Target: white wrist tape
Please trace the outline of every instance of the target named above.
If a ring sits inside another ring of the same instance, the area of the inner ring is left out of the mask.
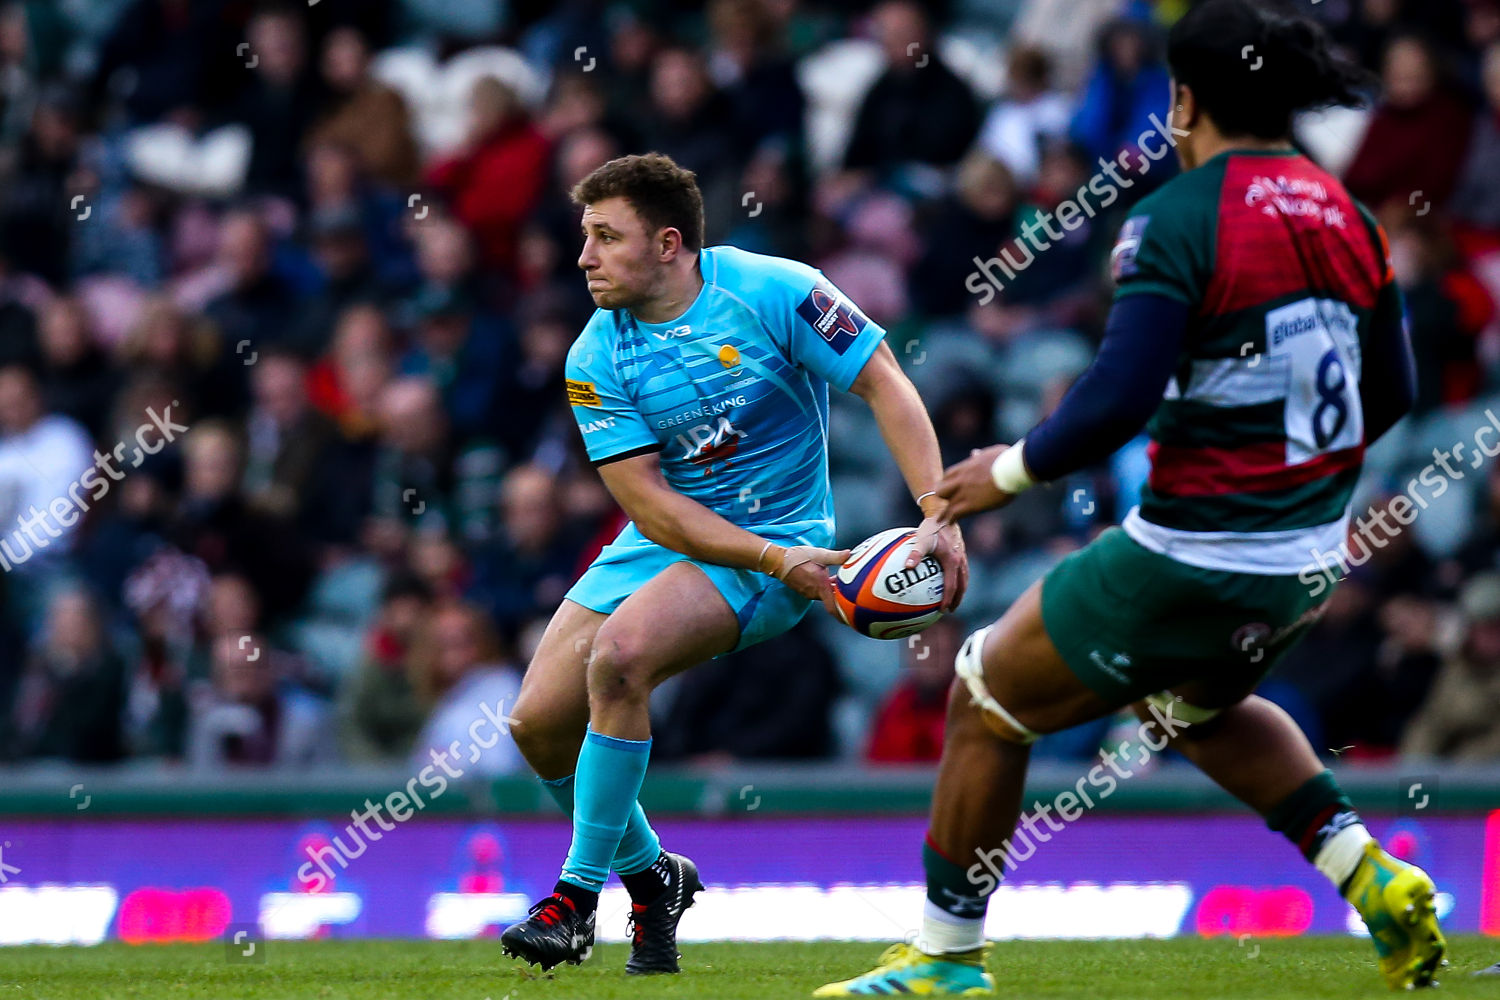
[[[991,468],[992,479],[999,490],[1012,495],[1018,494],[1035,485],[1036,481],[1026,469],[1023,456],[1024,438],[998,456]]]

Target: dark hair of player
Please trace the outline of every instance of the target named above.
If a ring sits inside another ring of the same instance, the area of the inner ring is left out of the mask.
[[[1261,0],[1207,0],[1191,8],[1173,27],[1168,38],[1167,60],[1175,83],[1186,85],[1223,135],[1272,139],[1290,136],[1292,115],[1301,110],[1362,104],[1375,86],[1373,75],[1334,52],[1322,27],[1306,18],[1282,12]]]
[[[702,197],[693,171],[680,167],[669,156],[653,152],[642,155],[629,155],[609,161],[597,168],[577,184],[571,193],[572,200],[579,205],[586,205],[614,197],[624,197],[653,232],[663,228],[675,228],[680,232],[684,249],[697,252],[703,247],[704,218]]]

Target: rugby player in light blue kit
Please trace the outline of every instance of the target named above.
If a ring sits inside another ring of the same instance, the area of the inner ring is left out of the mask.
[[[693,174],[661,154],[613,159],[582,180],[571,195],[583,209],[581,267],[598,310],[568,353],[566,389],[590,458],[631,521],[570,590],[544,633],[514,708],[512,734],[525,757],[573,820],[573,841],[554,891],[501,936],[505,952],[546,968],[584,960],[592,950],[597,896],[613,868],[632,897],[630,973],[676,973],[676,925],[702,884],[690,859],[664,851],[637,801],[651,748],[648,697],[655,686],[692,665],[786,632],[819,600],[832,612],[829,570],[848,554],[834,549],[833,509],[828,477],[828,386],[859,395],[868,405],[921,512],[919,553],[932,552],[946,571],[945,608],[952,610],[961,597],[968,572],[958,528],[939,524],[946,505],[933,493],[943,473],[938,443],[922,401],[884,342],[884,333],[811,266],[722,246],[704,249],[702,199]]]

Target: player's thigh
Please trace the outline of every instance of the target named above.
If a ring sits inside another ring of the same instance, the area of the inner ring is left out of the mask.
[[[1038,581],[1025,591],[988,632],[981,652],[986,687],[997,703],[1023,725],[1037,733],[1051,733],[1098,718],[1117,707],[1106,702],[1080,680],[1064,660],[1044,624],[1041,608],[1042,581]]]
[[[591,691],[598,682],[609,681],[651,688],[684,669],[734,649],[739,639],[740,623],[735,611],[703,568],[690,561],[678,561],[665,568],[624,600],[597,631],[589,673]]]
[[[1181,718],[1192,714],[1192,706],[1209,712],[1236,704],[1250,694],[1280,656],[1296,643],[1324,607],[1297,577],[1209,569],[1180,562],[1144,547],[1115,527],[1056,565],[1042,581],[1041,610],[1046,630],[1056,641],[1058,652],[1081,682],[1111,706],[1133,705],[1145,698],[1180,699]]]
[[[609,616],[565,599],[551,619],[525,673],[513,716],[519,721],[518,736],[523,732],[575,731],[581,740],[588,718],[586,673],[588,660],[596,635]]]

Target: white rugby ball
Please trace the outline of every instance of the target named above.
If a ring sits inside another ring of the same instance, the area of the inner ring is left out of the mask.
[[[915,528],[892,528],[870,537],[855,547],[848,558],[833,574],[836,606],[844,623],[864,635],[879,639],[900,639],[922,631],[940,618],[944,589],[943,571],[935,558],[928,554],[915,566],[907,569],[906,562],[915,545]]]

